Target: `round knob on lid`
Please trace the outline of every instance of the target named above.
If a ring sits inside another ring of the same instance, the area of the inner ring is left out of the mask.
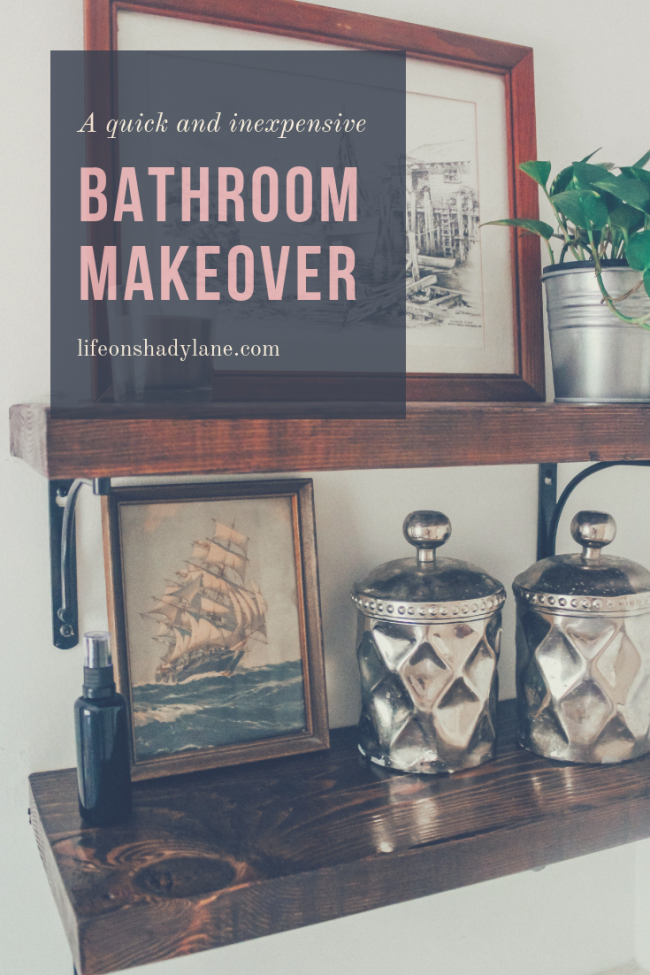
[[[408,515],[403,524],[403,533],[408,542],[418,548],[418,562],[435,562],[435,549],[444,544],[451,534],[451,524],[448,518],[442,513],[437,511],[423,510],[415,511]]]
[[[604,512],[588,511],[580,511],[574,517],[571,524],[571,533],[574,540],[583,546],[582,558],[588,560],[596,560],[600,558],[600,549],[614,540],[616,533],[616,524],[612,516]]]

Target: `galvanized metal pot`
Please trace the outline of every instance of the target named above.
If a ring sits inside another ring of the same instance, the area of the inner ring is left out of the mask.
[[[615,763],[638,757],[650,751],[650,572],[632,561],[601,554],[601,548],[613,540],[617,528],[611,516],[598,512],[584,511],[574,517],[571,527],[573,538],[583,546],[582,554],[555,556],[540,561],[515,579],[513,587],[517,603],[517,688],[520,742],[529,750],[549,758],[581,763]]]
[[[625,323],[604,304],[591,261],[547,266],[542,276],[545,286],[556,401],[579,403],[629,403],[650,401],[650,331],[640,326]],[[619,261],[604,261],[602,278],[609,294],[615,298],[631,291],[639,284],[641,274]],[[617,305],[624,314],[631,317],[641,317],[650,313],[650,300],[643,286]]]
[[[352,589],[352,598],[359,610],[359,640],[357,652],[362,686],[362,711],[359,728],[359,751],[377,764],[402,771],[433,774],[477,766],[493,757],[496,737],[497,668],[501,631],[501,609],[507,595],[501,583],[473,565],[454,559],[436,559],[436,550],[451,534],[450,521],[438,511],[416,511],[408,516],[402,529],[408,541],[417,547],[417,557],[395,560],[378,567]]]

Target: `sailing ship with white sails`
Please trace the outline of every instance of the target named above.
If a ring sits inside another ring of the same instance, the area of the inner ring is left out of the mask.
[[[267,606],[255,581],[246,582],[248,538],[233,528],[216,521],[212,538],[194,541],[191,559],[176,573],[177,581],[169,581],[162,596],[156,599],[156,606],[145,615],[159,624],[155,638],[167,647],[154,676],[157,682],[176,683],[200,674],[215,673],[231,675],[248,652],[253,649],[250,640],[266,643],[265,615]]]

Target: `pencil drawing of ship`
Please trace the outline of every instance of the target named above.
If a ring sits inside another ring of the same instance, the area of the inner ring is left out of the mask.
[[[265,601],[255,581],[246,582],[248,538],[233,527],[228,527],[216,521],[212,537],[193,542],[192,556],[176,574],[177,581],[169,581],[162,596],[156,599],[156,606],[145,615],[158,623],[158,630],[154,638],[167,647],[154,676],[157,682],[177,683],[202,674],[232,675],[248,652],[254,648],[250,641],[266,642]]]

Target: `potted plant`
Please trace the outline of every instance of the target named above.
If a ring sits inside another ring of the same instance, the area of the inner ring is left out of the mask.
[[[549,186],[551,162],[530,161],[520,164],[520,169],[541,186],[556,219],[557,227],[540,220],[508,219],[490,222],[520,228],[544,238],[551,264],[543,269],[556,396],[558,402],[650,402],[650,172],[643,168],[650,159],[650,151],[629,168],[606,163],[595,165],[589,162],[595,153],[561,170]],[[557,242],[558,260],[551,242]]]

